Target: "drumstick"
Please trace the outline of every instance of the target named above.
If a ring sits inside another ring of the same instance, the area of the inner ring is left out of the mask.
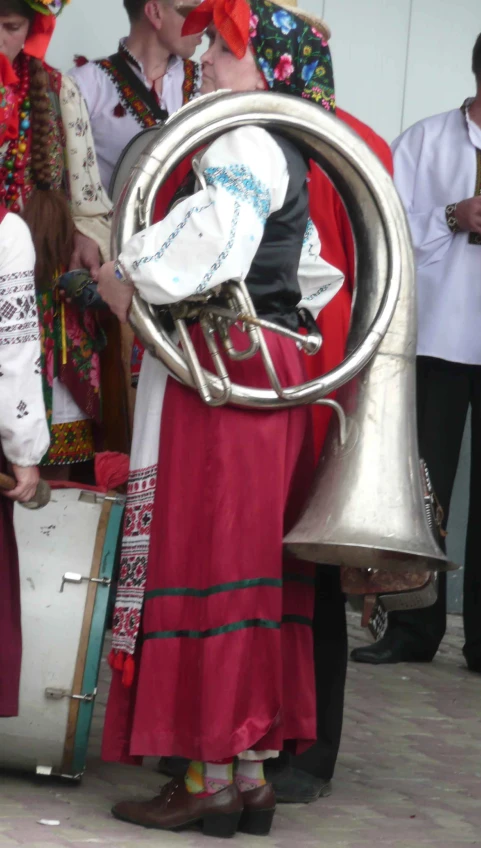
[[[38,509],[44,507],[50,502],[51,492],[49,485],[45,480],[40,479],[34,496],[32,500],[21,504],[23,506],[30,509]],[[0,489],[10,491],[16,488],[17,483],[13,478],[6,474],[0,473]]]

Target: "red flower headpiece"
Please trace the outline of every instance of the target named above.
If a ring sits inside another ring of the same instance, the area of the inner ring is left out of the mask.
[[[45,56],[52,36],[55,28],[56,19],[65,6],[69,4],[70,0],[24,0],[36,13],[28,36],[24,48],[24,52],[33,57],[43,60]]]
[[[203,0],[203,2],[189,13],[183,26],[182,35],[190,35],[202,32],[213,22],[216,28],[236,58],[241,59],[245,55],[249,42],[250,5],[245,0]]]

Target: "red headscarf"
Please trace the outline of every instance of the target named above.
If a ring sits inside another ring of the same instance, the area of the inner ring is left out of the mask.
[[[213,22],[215,27],[222,36],[235,56],[240,59],[245,55],[249,41],[250,26],[249,28],[251,11],[247,0],[204,0],[201,4],[191,11],[185,21],[182,32],[183,35],[196,34],[203,31]]]
[[[27,38],[23,49],[26,54],[40,60],[44,60],[48,48],[55,29],[56,21],[56,17],[52,14],[46,14],[37,12],[34,18]]]

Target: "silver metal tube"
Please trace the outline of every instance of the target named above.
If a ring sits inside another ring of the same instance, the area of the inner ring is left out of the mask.
[[[223,132],[253,123],[284,134],[294,142],[306,148],[331,178],[348,208],[358,250],[357,271],[358,284],[347,359],[329,374],[301,386],[284,389],[282,399],[273,390],[248,388],[234,384],[230,403],[261,408],[280,408],[301,403],[311,403],[329,394],[351,379],[365,367],[379,347],[393,317],[403,276],[413,298],[413,268],[409,240],[401,244],[398,227],[405,219],[404,211],[388,175],[377,158],[348,127],[311,103],[285,95],[259,92],[235,94],[217,94],[197,101],[196,107],[182,110],[157,131],[148,134],[148,145],[138,158],[122,191],[114,212],[112,253],[119,254],[122,245],[138,230],[139,217],[151,223],[157,190],[179,162],[194,149],[207,143]],[[132,325],[152,353],[162,359],[171,374],[193,388],[194,382],[181,351],[172,344],[168,335],[158,324],[151,308],[135,295],[130,317]],[[223,390],[213,373],[209,379],[220,394]],[[140,217],[137,208],[140,187],[142,196]],[[396,348],[396,339],[390,338],[390,346]]]

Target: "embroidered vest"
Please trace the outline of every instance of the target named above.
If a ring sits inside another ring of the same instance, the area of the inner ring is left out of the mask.
[[[119,102],[122,107],[133,115],[141,127],[146,129],[156,125],[159,121],[152,113],[151,109],[142,96],[145,87],[140,79],[135,87],[124,75],[116,65],[114,56],[94,61],[95,64],[105,72],[115,86],[119,94]],[[199,80],[199,65],[191,60],[184,60],[184,80],[182,90],[184,105],[197,93]],[[127,58],[123,53],[119,53],[123,58]]]

